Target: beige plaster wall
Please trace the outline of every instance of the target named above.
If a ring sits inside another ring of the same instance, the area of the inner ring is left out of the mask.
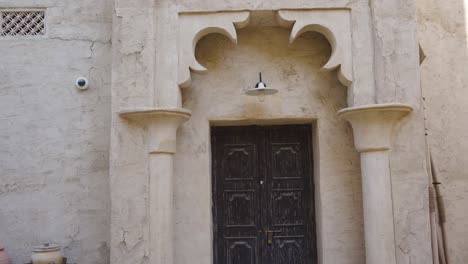
[[[193,82],[191,87],[183,91],[184,107],[193,111],[191,119],[181,127],[178,133],[178,147],[176,156],[175,191],[176,220],[175,233],[176,263],[183,264],[197,259],[197,263],[212,263],[211,168],[210,121],[214,124],[223,124],[227,120],[239,124],[284,124],[286,118],[290,122],[300,123],[314,118],[314,137],[316,198],[319,244],[319,250],[323,263],[364,263],[361,184],[359,166],[359,157],[353,145],[351,128],[338,118],[336,112],[346,106],[346,88],[339,83],[334,72],[319,72],[330,56],[330,46],[321,34],[307,33],[292,45],[288,44],[289,30],[270,26],[268,12],[252,17],[251,27],[238,31],[239,39],[237,46],[221,35],[209,35],[199,42],[196,53],[199,61],[210,70],[206,75],[192,74]],[[261,103],[258,98],[245,96],[242,91],[253,87],[258,80],[258,71],[263,71],[265,83],[279,90],[278,94],[267,98]]]
[[[468,161],[468,89],[467,60],[468,62],[467,15],[468,2],[463,0],[418,0],[418,35],[420,43],[427,57],[421,67],[422,89],[425,100],[427,123],[428,142],[435,166],[434,169],[441,183],[440,188],[445,208],[445,228],[446,232],[449,263],[454,264],[461,264],[468,263],[468,174],[466,168]]]
[[[115,263],[137,263],[147,261],[147,209],[148,201],[146,156],[142,129],[121,119],[115,114],[123,108],[152,106],[158,88],[154,84],[155,76],[162,75],[154,63],[166,54],[168,72],[176,64],[177,58],[162,49],[167,46],[174,50],[177,30],[177,11],[208,11],[212,10],[352,7],[353,48],[356,58],[354,71],[359,76],[354,97],[349,95],[348,102],[357,104],[396,101],[412,104],[417,110],[402,123],[392,155],[392,169],[398,263],[428,263],[427,177],[425,178],[423,114],[420,104],[420,89],[414,83],[419,80],[412,63],[414,59],[413,1],[375,1],[373,19],[378,22],[374,33],[381,36],[376,58],[378,83],[376,98],[367,93],[373,89],[372,48],[364,46],[372,35],[366,27],[372,23],[367,1],[328,0],[252,1],[211,1],[199,0],[159,1],[155,10],[153,0],[105,0],[0,0],[0,8],[23,7],[48,7],[48,37],[41,40],[0,40],[0,169],[0,239],[18,264],[26,260],[32,245],[51,240],[66,246],[65,252],[74,263],[108,263],[110,202],[108,188],[111,61],[111,32],[114,38],[112,79],[114,124],[112,130],[111,179],[113,207],[112,236],[113,259]],[[205,76],[193,75],[194,85],[184,92],[185,107],[194,110],[194,116],[179,132],[177,162],[184,162],[188,167],[176,166],[176,246],[188,250],[176,255],[176,263],[186,263],[196,255],[205,263],[211,259],[209,136],[209,119],[280,118],[315,118],[317,177],[320,246],[324,263],[363,263],[362,216],[358,157],[353,148],[351,129],[336,117],[336,111],[346,106],[346,89],[339,84],[334,73],[317,72],[330,52],[327,42],[319,35],[309,34],[291,46],[287,45],[288,31],[280,29],[255,27],[272,21],[254,21],[253,27],[239,31],[239,46],[235,47],[220,36],[209,36],[199,44],[198,57],[211,71]],[[448,244],[451,263],[467,263],[465,238],[468,231],[465,218],[468,183],[463,167],[468,146],[464,129],[467,125],[464,116],[467,102],[465,64],[467,57],[465,5],[462,0],[418,0],[419,39],[428,56],[422,68],[422,84],[426,102],[430,143],[446,203]],[[254,84],[259,70],[264,71],[267,82],[282,91],[262,104],[242,95],[242,90]],[[91,80],[91,90],[84,92],[76,91],[72,83],[82,74]],[[113,1],[117,9],[112,30]]]
[[[33,245],[48,242],[60,243],[71,263],[101,264],[109,263],[109,243],[110,205],[108,182],[108,168],[110,120],[110,104],[111,36],[113,0],[88,0],[84,1],[62,0],[1,0],[0,8],[47,7],[47,36],[42,39],[8,40],[0,39],[0,242],[4,245],[15,263],[24,263],[28,260]],[[90,90],[81,92],[73,86],[78,76],[86,76],[91,82]]]

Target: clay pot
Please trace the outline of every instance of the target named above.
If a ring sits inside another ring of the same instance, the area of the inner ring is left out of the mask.
[[[43,244],[45,245],[35,246],[31,257],[32,261],[32,264],[63,264],[63,254],[62,254],[60,246],[56,244]]]
[[[1,245],[0,247],[0,264],[11,264],[11,261],[8,255],[5,251],[3,247]]]

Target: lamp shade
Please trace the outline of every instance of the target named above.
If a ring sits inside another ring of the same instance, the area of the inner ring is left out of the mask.
[[[245,93],[246,95],[253,96],[259,96],[272,95],[277,93],[278,91],[278,90],[271,88],[267,87],[266,83],[263,82],[261,73],[259,73],[260,80],[259,81],[256,85],[255,88],[247,90]]]

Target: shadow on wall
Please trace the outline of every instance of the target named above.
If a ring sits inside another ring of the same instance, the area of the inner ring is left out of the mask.
[[[468,33],[467,22],[468,0],[417,0],[418,9],[418,35],[420,43],[427,57],[421,67],[421,81],[427,121],[427,139],[432,162],[432,174],[436,176],[435,181],[441,183],[436,185],[435,190],[438,190],[440,213],[440,220],[445,231],[445,245],[448,264],[459,264],[468,263],[468,246],[466,242],[468,232],[466,204],[468,204],[468,174],[465,167],[468,162],[468,132],[468,121],[466,117],[468,113],[468,74],[466,74],[466,63],[468,59],[468,48],[467,37]]]

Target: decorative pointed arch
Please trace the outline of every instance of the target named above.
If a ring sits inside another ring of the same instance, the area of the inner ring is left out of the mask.
[[[179,16],[179,47],[178,54],[179,58],[178,65],[178,86],[185,89],[191,85],[191,71],[202,73],[208,70],[198,62],[195,57],[195,49],[197,44],[200,39],[209,34],[215,33],[219,33],[228,37],[233,43],[237,43],[237,35],[236,28],[241,28],[246,26],[249,22],[250,12],[246,11],[241,11],[237,12],[202,13],[181,13]]]
[[[353,81],[352,48],[350,17],[350,12],[346,9],[334,9],[330,10],[279,10],[277,18],[280,25],[292,29],[290,37],[290,43],[294,42],[294,40],[302,34],[309,31],[313,31],[323,34],[328,40],[332,48],[332,53],[328,62],[321,69],[325,71],[329,71],[337,69],[338,77],[341,83],[347,87],[351,85]]]

